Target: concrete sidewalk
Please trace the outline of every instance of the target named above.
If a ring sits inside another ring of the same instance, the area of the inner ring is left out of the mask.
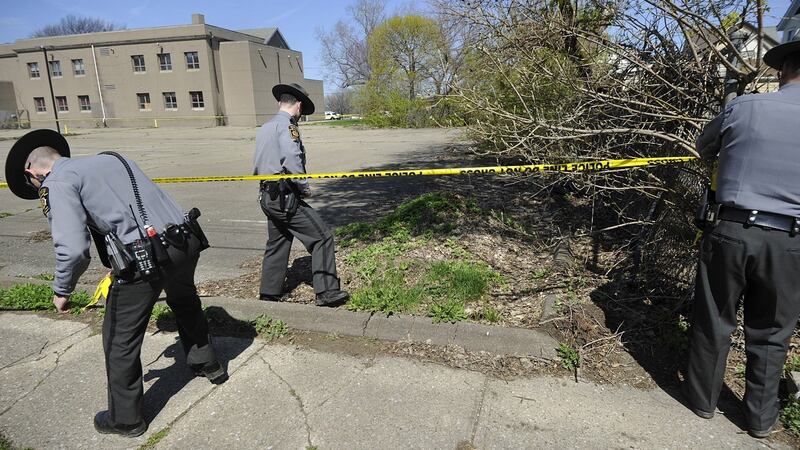
[[[778,443],[753,440],[721,414],[709,421],[698,418],[664,392],[574,382],[567,378],[539,377],[506,382],[477,373],[391,356],[357,357],[241,338],[217,338],[214,343],[222,359],[227,361],[231,379],[217,387],[200,378],[193,378],[183,361],[176,334],[159,332],[147,335],[142,354],[145,376],[145,409],[150,428],[144,437],[129,439],[96,434],[91,423],[94,412],[106,408],[105,375],[101,339],[84,324],[67,320],[56,320],[28,313],[1,313],[0,318],[0,431],[17,446],[37,448],[138,448],[160,430],[163,436],[154,448],[253,448],[292,449],[457,448],[523,448],[782,448]]]

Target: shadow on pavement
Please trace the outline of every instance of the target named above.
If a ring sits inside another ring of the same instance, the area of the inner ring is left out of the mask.
[[[317,210],[329,226],[336,227],[354,222],[371,221],[387,213],[400,203],[410,198],[441,189],[443,178],[469,185],[470,177],[457,175],[451,176],[416,176],[351,178],[330,180],[315,186],[315,195],[308,199],[309,204]],[[389,164],[361,169],[358,171],[391,171],[405,169],[449,168],[477,165],[475,158],[463,149],[467,144],[451,144],[409,153],[402,159]],[[470,188],[462,186],[462,190]]]
[[[186,363],[183,347],[177,335],[174,342],[166,348],[156,360],[163,358],[171,358],[175,361],[169,366],[161,369],[149,369],[145,365],[143,377],[144,381],[156,380],[143,395],[143,417],[149,423],[160,413],[172,397],[182,390],[196,376]],[[258,334],[251,323],[234,319],[221,307],[208,307],[206,311],[213,346],[219,362],[227,369],[230,361],[235,359],[251,345]],[[158,331],[176,331],[177,327],[173,319],[166,319],[157,321]]]

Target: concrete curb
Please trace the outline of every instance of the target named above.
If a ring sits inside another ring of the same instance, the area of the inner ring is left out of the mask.
[[[232,317],[239,320],[250,321],[263,314],[282,320],[291,328],[299,330],[359,337],[367,337],[387,341],[417,342],[443,346],[454,345],[469,351],[484,351],[496,354],[521,356],[549,360],[556,359],[555,349],[559,343],[547,334],[537,330],[484,325],[464,322],[435,324],[427,317],[401,315],[386,316],[376,313],[354,312],[343,309],[334,309],[294,303],[273,302],[221,297],[201,297],[203,305],[221,307]],[[0,286],[5,287],[20,283],[48,284],[52,282],[31,278],[0,276]],[[79,284],[75,291],[86,290],[91,296],[96,286]]]
[[[549,360],[556,359],[555,349],[558,345],[557,341],[545,333],[536,330],[483,325],[464,322],[435,324],[425,317],[398,315],[386,316],[376,313],[354,312],[341,309],[332,309],[301,304],[218,297],[203,297],[203,305],[223,308],[234,319],[250,321],[263,314],[282,320],[291,328],[300,330],[360,337],[368,337],[381,340],[415,342],[439,345],[456,345],[470,351],[485,351],[497,354],[521,356]]]

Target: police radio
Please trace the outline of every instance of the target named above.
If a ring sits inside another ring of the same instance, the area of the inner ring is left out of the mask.
[[[141,237],[130,244],[130,251],[132,254],[136,271],[140,274],[143,281],[150,281],[156,279],[159,275],[154,256],[153,246],[151,242],[151,237],[156,237],[155,229],[150,225],[145,225],[145,230],[148,234],[147,238],[142,232],[142,228],[139,225],[134,213],[134,220],[137,224],[137,228]],[[129,206],[133,214],[133,209],[131,205]]]
[[[128,246],[132,257],[135,270],[144,281],[151,281],[157,279],[160,275],[158,268],[159,263],[165,263],[169,261],[166,250],[154,228],[149,223],[148,216],[141,199],[139,189],[134,175],[127,161],[120,155],[114,152],[101,152],[105,154],[116,157],[124,166],[129,176],[139,215],[142,221],[140,225],[132,206],[129,206],[140,237]]]

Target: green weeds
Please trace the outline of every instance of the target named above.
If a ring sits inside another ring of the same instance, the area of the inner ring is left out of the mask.
[[[409,241],[412,237],[419,236],[429,237],[435,234],[447,234],[456,228],[456,220],[466,212],[471,212],[478,208],[473,201],[468,201],[451,194],[439,193],[428,193],[400,204],[394,211],[373,224],[361,223],[353,223],[338,229],[337,233],[348,246],[354,241],[363,241],[378,235],[385,237],[390,237],[395,241],[400,243]]]
[[[682,352],[687,350],[689,345],[689,323],[684,316],[679,316],[677,321],[671,322],[663,332],[662,338],[667,347],[668,347],[675,351]]]
[[[556,355],[560,358],[562,366],[566,369],[570,371],[576,371],[580,367],[581,361],[580,355],[578,351],[574,348],[568,344],[562,343],[556,349]]]
[[[356,311],[367,311],[382,312],[388,314],[411,312],[415,310],[423,299],[423,288],[418,285],[409,286],[402,270],[398,268],[392,268],[370,282],[368,286],[356,291],[347,304],[348,309]]]
[[[481,313],[481,317],[485,320],[491,323],[497,323],[501,318],[500,312],[489,306],[483,308]]]
[[[0,290],[0,310],[54,310],[55,308],[52,302],[53,292],[50,286],[41,284],[26,283],[14,285],[6,290]],[[70,312],[77,314],[89,303],[90,299],[89,294],[82,292],[75,292],[70,298]]]
[[[787,430],[796,435],[800,435],[800,400],[796,399],[791,399],[784,407],[781,411],[780,416],[783,423]]]
[[[159,303],[154,306],[151,313],[151,321],[156,322],[167,320],[173,320],[175,317],[174,313],[168,305]]]
[[[430,305],[428,309],[428,316],[431,317],[434,323],[451,322],[456,322],[466,320],[468,317],[465,308],[465,302],[452,298],[444,302],[437,302]]]
[[[429,193],[402,203],[391,213],[372,224],[357,223],[338,228],[337,233],[344,246],[354,246],[342,260],[353,268],[363,287],[355,291],[347,305],[349,310],[382,312],[387,314],[404,313],[423,313],[431,317],[434,322],[453,322],[467,319],[466,306],[483,298],[493,285],[504,283],[503,278],[484,263],[477,261],[455,238],[446,236],[456,228],[459,218],[466,214],[480,211],[474,201],[445,193]],[[423,249],[431,238],[438,235],[446,237],[445,243],[454,259],[434,262],[407,255],[411,250]],[[499,321],[499,312],[491,309],[480,315],[491,322]]]
[[[171,428],[167,426],[156,433],[150,436],[146,443],[139,447],[139,450],[144,450],[151,449],[155,448],[158,443],[165,437],[167,436]]]
[[[800,356],[792,356],[785,361],[784,368],[784,372],[800,372]]]
[[[288,328],[285,323],[281,320],[273,318],[270,316],[265,314],[261,314],[254,320],[251,323],[256,332],[263,338],[270,341],[281,337],[288,333]]]
[[[426,276],[429,293],[435,297],[455,300],[464,303],[480,299],[487,291],[491,283],[503,281],[502,277],[483,263],[478,262],[450,261],[440,261],[431,264],[427,271]]]

